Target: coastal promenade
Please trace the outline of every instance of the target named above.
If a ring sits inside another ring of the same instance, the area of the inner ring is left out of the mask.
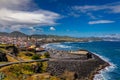
[[[15,64],[28,63],[38,62],[42,62],[49,61],[49,58],[43,58],[45,59],[35,60],[24,61],[14,62],[9,62],[4,64],[0,64],[0,68],[3,67]]]

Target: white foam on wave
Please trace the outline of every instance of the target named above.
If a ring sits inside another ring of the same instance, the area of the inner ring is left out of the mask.
[[[41,46],[41,47],[45,48],[49,46],[49,44],[45,44]]]
[[[66,43],[75,43],[73,42],[63,42]]]
[[[88,43],[86,42],[76,42],[79,43]]]
[[[41,47],[45,48],[71,48],[73,46],[62,45],[64,44],[58,43],[52,43],[52,47],[50,44],[46,44]]]
[[[71,46],[68,46],[60,44],[58,45],[54,45],[55,47],[62,48],[71,48]]]
[[[103,39],[103,41],[105,41],[116,42],[114,41],[119,42],[120,40],[120,39]]]
[[[95,54],[105,61],[109,63],[111,65],[99,71],[99,74],[96,74],[94,78],[94,80],[108,80],[112,78],[106,73],[112,72],[116,67],[116,65],[111,62],[110,61],[108,58],[101,56],[95,53],[93,54]]]

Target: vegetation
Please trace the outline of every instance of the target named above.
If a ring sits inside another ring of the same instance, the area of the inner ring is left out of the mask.
[[[75,72],[67,71],[66,71],[62,74],[61,78],[64,80],[75,80]]]
[[[5,53],[0,52],[0,62],[3,62],[8,61],[8,60]]]
[[[47,66],[47,62],[37,62],[33,63],[28,63],[16,64],[9,66],[1,68],[0,71],[2,74],[1,73],[0,76],[2,75],[2,78],[4,78],[4,80],[36,80],[29,77],[33,76],[31,75],[38,74],[44,74],[46,72]]]
[[[51,75],[50,80],[63,80],[61,79],[56,76],[52,76]]]
[[[40,59],[40,56],[36,54],[35,53],[32,57],[33,60],[36,60]]]
[[[18,55],[18,57],[26,61],[29,60],[31,60],[33,55],[34,55],[34,53],[29,51],[20,51]]]
[[[44,55],[45,58],[50,58],[50,54],[47,52],[45,52]]]
[[[29,52],[27,52],[26,51],[25,56],[29,56],[30,57],[34,55]]]
[[[13,46],[8,46],[7,45],[6,50],[8,50],[9,53],[15,55],[13,56],[17,56],[19,52],[18,48],[16,46],[12,45]]]
[[[0,80],[4,80],[5,78],[6,77],[4,73],[0,72]]]
[[[5,80],[18,80],[23,79],[23,75],[33,74],[34,72],[31,66],[33,65],[29,64],[15,64],[17,65],[12,65],[4,68],[0,71],[2,72],[6,75]]]
[[[0,44],[0,48],[5,49],[6,49],[7,46],[14,46],[11,44]]]

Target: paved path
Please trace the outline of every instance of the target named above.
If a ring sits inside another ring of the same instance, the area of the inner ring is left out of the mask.
[[[13,62],[9,62],[4,64],[0,64],[0,68],[3,67],[8,66],[13,64],[26,63],[39,62],[49,61],[49,58],[44,58],[46,59],[34,60],[25,61]]]

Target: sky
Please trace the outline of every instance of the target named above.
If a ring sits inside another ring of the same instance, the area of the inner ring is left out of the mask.
[[[2,32],[6,32],[19,31],[23,32],[27,34],[48,34],[64,36],[83,37],[98,36],[112,34],[120,34],[120,0],[0,0],[0,31]]]

